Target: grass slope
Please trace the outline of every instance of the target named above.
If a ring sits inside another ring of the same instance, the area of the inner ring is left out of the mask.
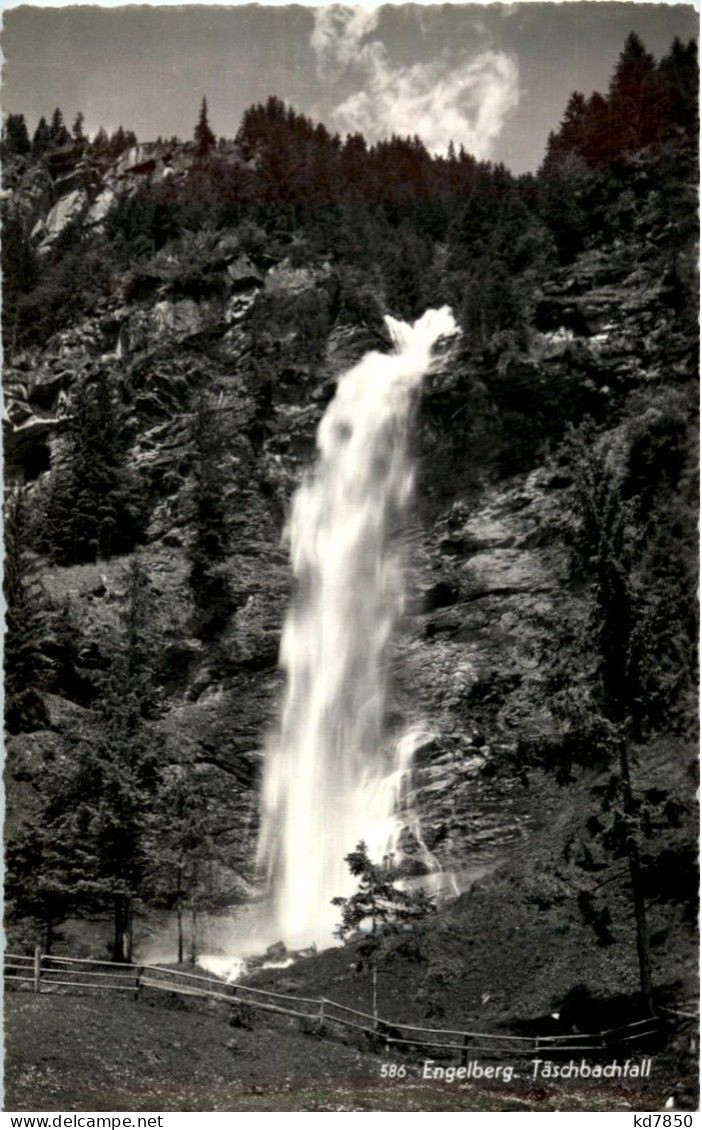
[[[337,1040],[304,1034],[294,1022],[255,1019],[252,1029],[232,1028],[227,1006],[148,994],[139,1002],[96,995],[31,995],[12,991],[6,998],[5,1110],[88,1111],[381,1111],[640,1110],[661,1109],[669,1093],[655,1075],[639,1088],[616,1081],[599,1087],[582,1084],[533,1085],[528,1065],[519,1080],[482,1086],[456,1082],[423,1082],[419,1063],[407,1063],[407,1076],[401,1080],[383,1079],[382,1065],[399,1059],[373,1054]]]

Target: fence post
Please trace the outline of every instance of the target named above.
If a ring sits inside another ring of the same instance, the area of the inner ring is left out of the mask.
[[[136,972],[134,994],[134,1000],[138,1002],[141,988],[141,978],[143,970],[143,966],[136,966]]]
[[[40,993],[41,975],[41,959],[42,957],[41,948],[38,944],[35,948],[34,959],[34,993]]]
[[[462,1043],[461,1058],[461,1066],[467,1069],[468,1061],[468,1051],[469,1039],[468,1035],[464,1035]]]
[[[325,1002],[324,998],[320,998],[319,1005],[319,1021],[320,1025],[324,1025],[324,1008]]]

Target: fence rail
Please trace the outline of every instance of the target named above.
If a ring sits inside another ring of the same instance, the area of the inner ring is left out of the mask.
[[[393,1047],[412,1049],[428,1048],[450,1056],[458,1052],[462,1063],[467,1063],[469,1055],[478,1053],[497,1059],[506,1054],[511,1057],[532,1056],[537,1053],[601,1052],[658,1035],[675,1024],[673,1009],[664,1010],[667,1017],[649,1017],[599,1032],[532,1035],[517,1035],[424,1027],[381,1018],[329,999],[297,996],[237,983],[225,982],[213,975],[197,974],[159,966],[47,955],[37,950],[33,956],[4,953],[4,979],[32,987],[35,993],[53,992],[56,988],[67,989],[130,992],[137,1001],[144,989],[217,1000],[238,1008],[252,1009],[325,1025],[331,1024],[361,1033],[389,1049]]]

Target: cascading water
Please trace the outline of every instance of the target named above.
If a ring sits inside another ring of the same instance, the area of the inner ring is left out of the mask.
[[[279,732],[266,751],[258,861],[267,867],[276,931],[288,946],[330,943],[339,914],[330,899],[353,888],[343,857],[364,838],[375,861],[396,848],[397,806],[414,743],[397,743],[393,765],[384,750],[388,647],[404,601],[404,578],[396,533],[411,496],[413,479],[407,451],[407,428],[413,398],[431,362],[431,350],[438,339],[458,331],[449,307],[428,311],[411,326],[388,317],[386,321],[396,347],[392,354],[371,353],[341,378],[317,432],[318,462],[295,495],[288,531],[297,592],[284,626],[280,658],[288,679]]]

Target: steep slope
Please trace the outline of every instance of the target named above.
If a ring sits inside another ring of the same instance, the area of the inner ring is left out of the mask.
[[[125,645],[120,634],[129,566],[138,557],[151,581],[150,633],[158,642],[154,672],[159,707],[152,731],[161,762],[187,768],[207,798],[207,834],[218,843],[203,904],[214,913],[256,898],[261,889],[254,863],[261,751],[280,699],[277,645],[291,582],[281,537],[290,496],[313,456],[315,430],[338,376],[370,348],[390,348],[381,316],[433,303],[432,284],[444,298],[461,301],[465,279],[452,262],[469,252],[450,226],[430,241],[426,263],[405,231],[401,251],[418,255],[408,282],[402,258],[365,278],[327,252],[325,225],[261,227],[245,216],[193,221],[196,205],[206,214],[223,168],[234,179],[257,165],[235,145],[225,146],[209,173],[188,146],[139,146],[112,161],[68,152],[37,168],[27,162],[6,180],[39,259],[52,265],[37,318],[44,332],[21,340],[6,362],[6,456],[9,479],[21,484],[47,540],[38,563],[49,603],[40,714],[9,736],[6,769],[10,836],[40,804],[47,767],[66,764],[94,725],[105,679]],[[517,962],[516,930],[539,932],[545,914],[550,947],[565,923],[574,922],[575,944],[564,947],[559,991],[576,980],[588,915],[600,929],[586,977],[596,979],[604,934],[591,900],[610,864],[588,824],[608,775],[594,755],[580,778],[559,784],[533,751],[562,741],[544,654],[553,653],[576,670],[593,605],[589,579],[572,566],[578,469],[563,436],[591,417],[602,445],[625,463],[632,421],[648,420],[651,433],[688,409],[695,351],[688,310],[694,259],[687,232],[674,229],[661,202],[667,184],[650,156],[632,159],[610,192],[623,206],[619,231],[593,232],[588,245],[560,263],[552,252],[516,271],[520,324],[506,325],[511,308],[503,293],[483,315],[496,318],[478,341],[464,309],[464,341],[441,355],[418,409],[414,442],[418,471],[415,525],[404,533],[414,594],[393,659],[392,732],[414,723],[424,730],[409,800],[445,885],[469,888],[455,907],[457,942],[468,919],[485,935],[497,916],[504,920],[511,965]],[[105,388],[116,417],[121,464],[137,477],[138,497],[128,494],[123,513],[146,515],[128,545],[70,560],[51,506],[85,406]],[[688,889],[668,897],[658,861],[688,868],[692,831],[689,734],[662,726],[637,735],[637,785],[672,804],[647,863],[663,981],[677,983],[690,936]],[[621,868],[613,874],[605,990],[636,985],[627,884]],[[224,606],[203,608],[193,574],[202,564],[202,501],[220,500],[218,555],[206,578],[227,594]],[[503,1003],[523,1014],[550,1007],[546,967],[519,1002]],[[421,1007],[435,1010],[458,977],[442,973]],[[138,209],[162,208],[177,219],[164,235],[161,214],[141,228]],[[70,284],[76,271],[75,312],[68,315],[58,284]],[[423,869],[408,832],[406,872]],[[489,946],[469,974],[476,983],[485,975]],[[531,214],[523,222],[531,239],[544,233]],[[23,943],[36,926],[25,918],[16,928]],[[103,946],[108,929],[99,925],[88,946]]]

